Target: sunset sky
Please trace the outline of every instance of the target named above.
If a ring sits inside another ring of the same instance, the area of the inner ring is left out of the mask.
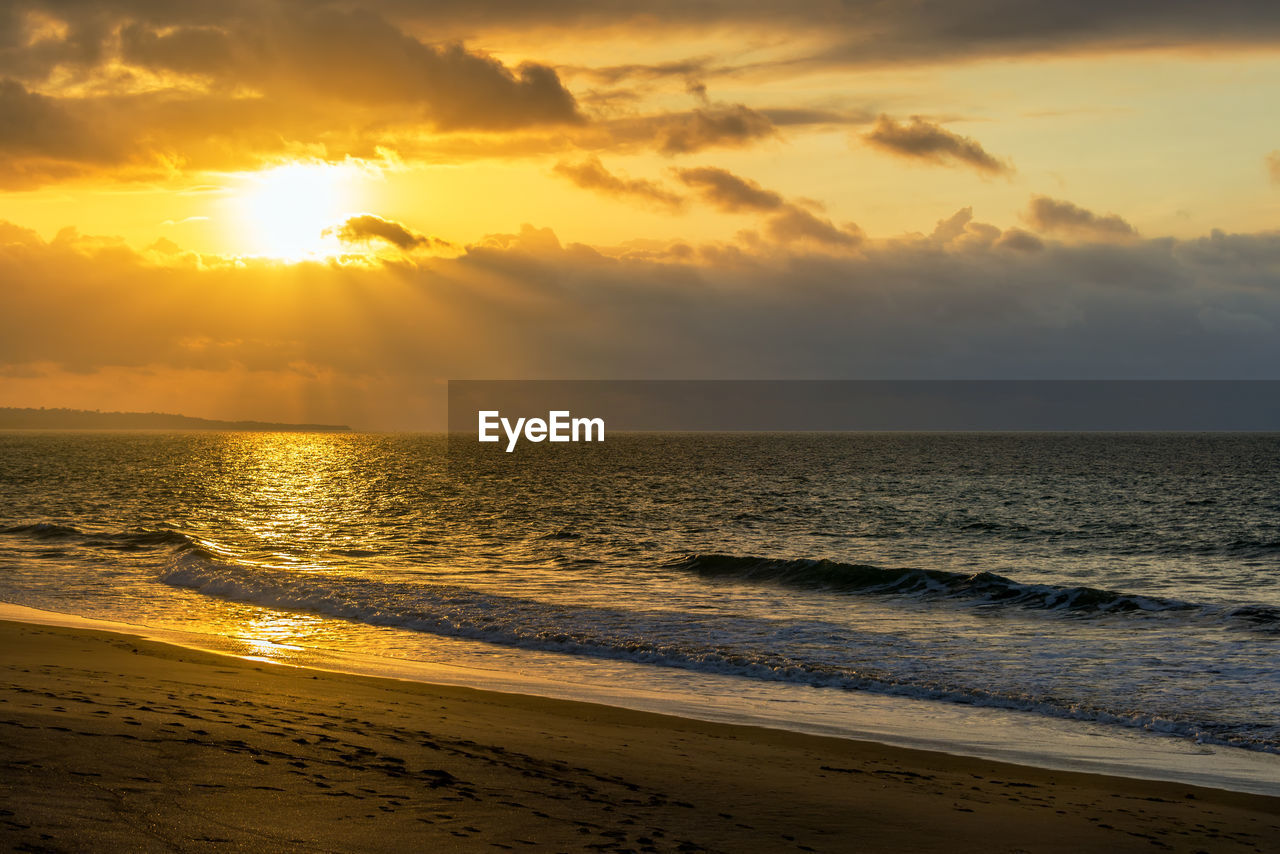
[[[15,2],[0,6],[0,405],[171,411],[207,417],[346,423],[369,429],[441,428],[447,378],[1280,378],[1280,5],[1267,2],[790,2],[581,2],[577,0],[315,3],[282,0]]]

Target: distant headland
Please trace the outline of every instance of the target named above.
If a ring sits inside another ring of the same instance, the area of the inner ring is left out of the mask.
[[[193,430],[218,431],[305,432],[350,432],[351,428],[345,425],[301,424],[254,421],[225,421],[165,413],[112,412],[59,408],[24,408],[0,407],[0,429],[103,430]]]

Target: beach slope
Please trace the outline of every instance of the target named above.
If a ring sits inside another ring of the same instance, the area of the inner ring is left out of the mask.
[[[881,745],[703,722],[580,703],[328,673],[219,656],[108,633],[0,621],[0,843],[19,851],[499,851],[503,850],[640,851],[1263,851],[1280,839],[1280,799],[1171,784],[1036,769]]]

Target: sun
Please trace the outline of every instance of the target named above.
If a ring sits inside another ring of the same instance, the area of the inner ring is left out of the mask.
[[[340,252],[342,247],[330,230],[344,219],[344,213],[354,208],[352,170],[343,166],[318,163],[293,163],[246,175],[243,191],[238,196],[237,222],[249,254],[266,256],[287,260],[303,260],[307,258],[328,256]]]

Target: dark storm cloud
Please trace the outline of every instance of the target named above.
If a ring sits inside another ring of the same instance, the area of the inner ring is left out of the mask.
[[[985,151],[980,144],[969,138],[958,135],[918,117],[912,117],[910,123],[899,123],[882,114],[873,129],[861,137],[869,143],[899,156],[942,164],[965,165],[987,174],[1000,174],[1012,171],[1008,165]]]
[[[1137,233],[1134,227],[1115,213],[1101,216],[1067,201],[1057,200],[1043,196],[1034,196],[1025,216],[1028,223],[1038,231],[1050,233],[1073,233],[1097,239],[1124,239],[1136,237]]]
[[[342,241],[351,243],[368,242],[375,239],[384,241],[406,251],[417,248],[434,245],[447,246],[447,242],[424,235],[415,233],[400,223],[370,214],[364,214],[349,218],[333,232]]]
[[[579,187],[592,190],[615,197],[628,197],[655,204],[671,209],[678,209],[684,205],[684,199],[653,181],[621,177],[609,172],[597,157],[590,157],[578,163],[559,162],[553,170]]]

